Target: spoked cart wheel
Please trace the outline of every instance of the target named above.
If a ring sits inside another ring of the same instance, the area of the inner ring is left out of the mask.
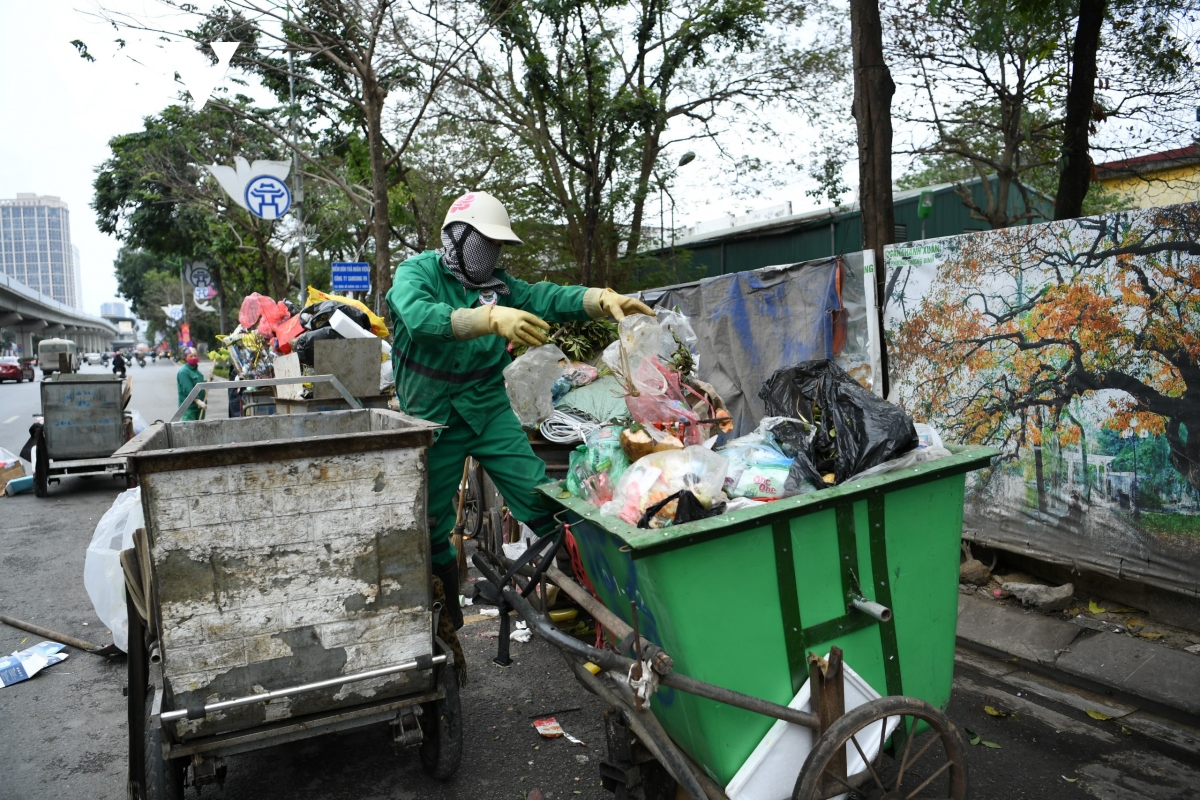
[[[466,492],[463,501],[463,514],[464,536],[469,539],[477,536],[482,528],[483,514],[481,506],[481,494],[479,470],[479,466],[477,462],[472,461],[471,466],[467,471],[467,478],[460,490]]]
[[[447,663],[437,668],[437,684],[444,696],[440,699],[423,704],[420,719],[423,737],[420,753],[421,764],[428,775],[439,780],[447,780],[455,774],[462,759],[463,747],[463,730],[458,683],[454,668]]]
[[[850,711],[835,721],[818,740],[805,761],[793,794],[793,800],[823,800],[844,795],[871,800],[917,800],[921,798],[964,800],[967,796],[966,752],[961,734],[953,722],[937,708],[919,699],[900,696],[891,696],[873,700]],[[842,778],[843,763],[860,765],[857,773]],[[898,720],[891,735],[891,756],[885,754],[885,733]],[[917,723],[924,723],[927,728],[910,735]]]

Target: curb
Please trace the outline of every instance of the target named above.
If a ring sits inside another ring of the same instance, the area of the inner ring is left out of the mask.
[[[1005,606],[977,596],[959,594],[958,642],[967,647],[1029,662],[1089,685],[1182,715],[1193,725],[1200,723],[1200,657],[1125,635],[1083,628],[1067,621],[1047,617],[1036,611],[1013,606]]]

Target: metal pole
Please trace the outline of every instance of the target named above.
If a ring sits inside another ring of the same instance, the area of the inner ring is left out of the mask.
[[[289,101],[291,105],[291,123],[293,166],[292,172],[293,184],[293,201],[297,207],[297,216],[299,227],[299,276],[301,305],[305,302],[307,291],[306,268],[306,231],[304,217],[304,197],[297,138],[294,84],[294,53],[289,46]],[[290,2],[287,9],[287,17],[290,22]]]

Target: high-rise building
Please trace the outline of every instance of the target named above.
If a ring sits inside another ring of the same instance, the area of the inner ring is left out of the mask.
[[[74,286],[73,291],[75,300],[74,307],[83,311],[83,295],[81,275],[81,260],[79,247],[72,245],[73,261],[74,270],[73,273]]]
[[[78,307],[78,294],[75,277],[75,260],[70,239],[68,206],[58,198],[18,192],[16,199],[0,199],[0,271],[32,289],[72,307]]]

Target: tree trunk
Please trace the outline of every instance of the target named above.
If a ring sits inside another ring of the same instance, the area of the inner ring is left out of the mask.
[[[1060,166],[1060,178],[1055,200],[1055,220],[1075,219],[1082,215],[1082,206],[1091,182],[1092,163],[1089,154],[1089,136],[1097,75],[1097,57],[1102,23],[1105,15],[1106,0],[1080,0],[1079,15],[1072,60],[1072,76],[1067,98]]]
[[[371,221],[375,242],[375,260],[372,283],[376,298],[375,307],[377,312],[382,308],[383,298],[392,286],[392,272],[390,262],[390,215],[388,205],[388,182],[382,130],[382,111],[385,97],[376,83],[364,81],[364,96],[367,114],[367,135],[372,177],[373,216]]]
[[[850,0],[852,51],[854,75],[854,98],[852,112],[856,120],[859,162],[859,197],[864,248],[874,251],[877,298],[884,297],[885,279],[883,246],[893,242],[895,231],[891,168],[892,145],[891,100],[896,89],[883,55],[882,30],[878,0]],[[885,350],[882,354],[883,394],[888,393],[887,360]],[[878,310],[882,330],[882,306]]]

